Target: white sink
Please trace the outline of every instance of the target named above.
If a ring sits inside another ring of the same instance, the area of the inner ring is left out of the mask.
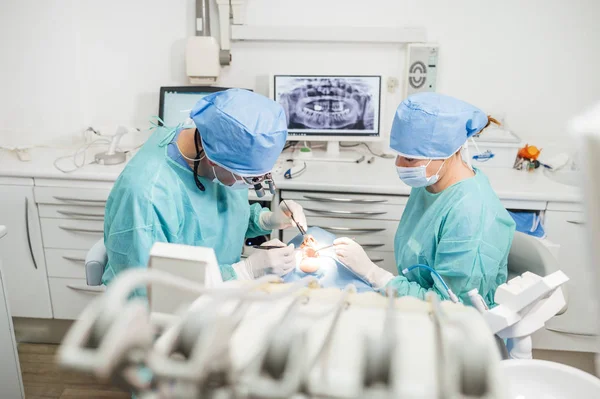
[[[529,360],[505,360],[500,363],[508,383],[509,398],[514,399],[565,399],[596,398],[600,397],[600,380],[594,376],[572,367],[552,362],[531,359]]]
[[[545,168],[544,172],[545,176],[554,181],[558,183],[575,187],[580,187],[582,184],[582,175],[580,171],[573,171],[568,169],[564,170],[559,170],[555,172]]]

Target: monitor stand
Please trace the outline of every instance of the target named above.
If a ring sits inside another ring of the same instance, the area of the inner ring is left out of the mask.
[[[357,152],[353,151],[344,152],[340,152],[339,141],[331,141],[327,143],[327,149],[325,154],[321,153],[317,156],[314,152],[316,151],[311,151],[310,155],[306,156],[302,156],[302,153],[300,153],[298,159],[302,159],[304,161],[327,162],[357,163],[361,161],[361,158],[365,159],[363,155]]]

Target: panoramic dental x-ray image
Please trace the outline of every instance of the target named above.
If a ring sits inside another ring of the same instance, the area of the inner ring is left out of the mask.
[[[308,130],[342,131],[355,130],[362,131],[375,129],[376,123],[376,109],[378,109],[379,95],[379,77],[292,77],[278,76],[276,86],[278,101],[283,106],[287,116],[289,129]]]

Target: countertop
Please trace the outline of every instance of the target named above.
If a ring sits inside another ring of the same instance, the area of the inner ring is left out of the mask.
[[[393,159],[376,158],[370,165],[365,161],[358,163],[321,162],[309,161],[305,172],[294,179],[284,179],[283,174],[291,165],[287,160],[292,154],[284,153],[274,169],[274,178],[279,189],[333,192],[405,195],[410,194],[410,188],[402,183],[397,176]],[[114,182],[126,164],[107,166],[89,164],[71,173],[63,173],[54,166],[54,161],[59,157],[73,154],[74,149],[35,148],[30,151],[32,161],[22,162],[13,151],[0,150],[0,177],[27,177],[52,179]],[[576,202],[582,202],[582,192],[577,187],[561,184],[552,180],[539,170],[532,172],[517,171],[513,169],[481,167],[480,169],[488,176],[492,186],[502,200]],[[87,151],[87,162],[91,161],[95,153],[104,150],[100,148],[93,148]],[[73,164],[66,160],[61,162],[61,167],[66,168]]]

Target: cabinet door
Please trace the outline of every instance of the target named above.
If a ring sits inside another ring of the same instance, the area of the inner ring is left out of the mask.
[[[24,398],[24,393],[18,356],[11,315],[9,311],[1,272],[2,268],[2,262],[0,258],[0,357],[2,360],[2,366],[0,369],[0,385],[3,397],[10,398]]]
[[[570,278],[567,284],[568,304],[567,311],[563,314],[555,317],[546,323],[546,329],[553,331],[584,335],[592,335],[597,334],[597,317],[591,317],[594,311],[592,300],[594,292],[591,288],[590,273],[592,265],[588,262],[586,229],[584,215],[580,212],[547,211],[545,225],[549,240],[560,245],[559,254],[560,269]]]
[[[0,242],[0,256],[3,260],[3,271],[10,310],[13,317],[52,318],[52,314],[40,226],[37,208],[33,198],[33,186],[22,186],[0,185],[0,224],[6,225],[9,233]]]

